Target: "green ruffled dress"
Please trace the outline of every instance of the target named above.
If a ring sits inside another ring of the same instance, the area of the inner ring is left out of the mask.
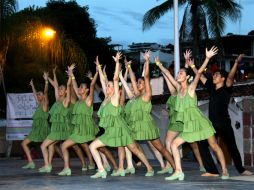
[[[188,91],[184,97],[180,97],[178,93],[175,104],[176,117],[176,121],[179,122],[183,123],[183,132],[179,135],[184,141],[189,142],[189,143],[207,139],[212,136],[214,135],[215,131],[210,120],[207,118],[197,106],[197,99],[196,94],[193,98],[189,95]]]
[[[125,120],[123,119],[122,114],[122,110],[121,106],[116,107],[110,102],[109,102],[105,105],[102,103],[97,113],[100,118],[99,126],[105,129],[105,131],[103,135],[98,138],[106,145],[112,147],[126,146],[134,142],[133,137],[132,139],[131,131],[128,126]]]
[[[41,106],[39,106],[34,113],[32,119],[33,119],[32,128],[31,132],[29,134],[26,138],[30,140],[30,141],[37,142],[43,142],[47,137],[50,132],[50,129],[48,121],[49,114],[48,112],[44,112]]]
[[[70,104],[68,108],[68,114],[67,115],[69,123],[70,129],[70,131],[68,132],[70,132],[69,136],[72,134],[74,129],[74,125],[72,123],[73,113],[74,105],[76,104],[70,103]]]
[[[130,100],[125,104],[124,109],[124,118],[128,125],[132,124],[131,123],[131,118],[130,120],[131,114],[131,110],[132,106],[135,101],[136,100],[132,99]]]
[[[72,115],[72,124],[74,127],[73,131],[69,138],[70,139],[77,143],[85,143],[94,140],[96,135],[97,134],[99,130],[94,121],[92,117],[93,113],[93,107],[88,107],[85,101],[77,101],[73,108]]]
[[[151,112],[152,106],[151,102],[144,102],[141,97],[134,99],[131,105],[131,109],[129,118],[130,127],[133,133],[133,136],[135,140],[151,140],[156,139],[160,137],[160,132],[158,127],[157,127],[155,122],[151,115]]]
[[[171,131],[178,132],[182,132],[183,130],[183,123],[179,122],[176,122],[176,115],[177,111],[176,113],[175,108],[176,97],[178,96],[173,96],[171,95],[166,103],[168,107],[169,111],[169,119],[168,130]]]
[[[51,117],[50,119],[51,125],[51,131],[47,138],[54,141],[59,140],[66,140],[70,136],[71,130],[70,123],[68,115],[69,111],[69,108],[65,108],[62,101],[58,101],[54,103],[49,112]]]

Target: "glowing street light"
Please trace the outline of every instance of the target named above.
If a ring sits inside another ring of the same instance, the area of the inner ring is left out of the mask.
[[[43,36],[47,39],[52,39],[55,35],[56,31],[50,28],[45,28],[43,31]]]

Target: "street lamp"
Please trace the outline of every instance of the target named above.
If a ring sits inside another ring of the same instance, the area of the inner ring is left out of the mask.
[[[56,31],[50,28],[46,28],[44,29],[43,29],[42,33],[44,38],[49,40],[50,39],[54,38]]]
[[[55,37],[56,31],[51,28],[47,27],[45,28],[43,28],[41,32],[42,42],[44,44],[45,44],[48,56],[47,54],[47,56],[49,60],[47,64],[51,63],[51,59],[53,55],[52,54],[52,50],[55,48],[52,48],[53,44],[53,38]],[[47,66],[49,66],[48,64]]]

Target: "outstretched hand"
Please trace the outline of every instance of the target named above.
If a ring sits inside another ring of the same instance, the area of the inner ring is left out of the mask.
[[[189,60],[190,59],[192,55],[192,51],[189,49],[188,49],[184,52],[184,56],[185,60]]]
[[[53,69],[53,72],[55,75],[57,67],[56,65]]]
[[[92,78],[92,72],[90,70],[86,73],[86,77],[90,79]]]
[[[33,83],[33,79],[31,79],[29,85],[31,86],[35,85]]]
[[[96,59],[94,62],[96,66],[97,69],[98,67],[98,70],[100,66],[101,67],[101,65],[100,65],[98,56],[97,54]]]
[[[235,62],[240,63],[245,55],[244,54],[240,54],[236,59]]]
[[[119,61],[122,57],[122,53],[121,52],[117,52],[116,55],[117,56],[112,56],[112,58],[113,58],[115,62],[119,62]]]
[[[68,76],[72,76],[73,74],[73,70],[75,69],[76,65],[75,64],[71,64],[71,65],[67,67],[69,69],[65,72],[67,72]]]
[[[151,52],[149,49],[148,51],[146,51],[143,55],[144,60],[147,62],[151,61],[150,60],[150,56]]]
[[[157,56],[154,58],[155,62],[156,63],[160,63],[160,60],[158,56]]]
[[[206,58],[210,59],[215,55],[218,53],[218,48],[215,46],[214,46],[208,51],[207,47],[206,50]]]
[[[48,74],[48,72],[44,72],[43,75],[44,80],[47,81],[48,79],[49,72]]]
[[[132,61],[131,60],[129,61],[128,62],[126,56],[124,60],[125,66],[127,69],[128,67],[128,66],[132,64]]]

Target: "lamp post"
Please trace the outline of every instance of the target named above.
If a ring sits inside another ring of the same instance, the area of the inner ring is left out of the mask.
[[[174,29],[174,74],[176,78],[178,72],[180,69],[180,61],[179,44],[179,37],[178,20],[178,0],[174,0]]]
[[[46,44],[47,51],[48,57],[49,61],[48,59],[47,68],[49,65],[48,65],[51,61],[52,53],[50,50],[51,49],[50,47],[50,43],[49,45],[50,41],[51,41],[55,38],[56,32],[54,29],[48,27],[43,29],[42,28],[41,34],[42,42],[43,40]]]

